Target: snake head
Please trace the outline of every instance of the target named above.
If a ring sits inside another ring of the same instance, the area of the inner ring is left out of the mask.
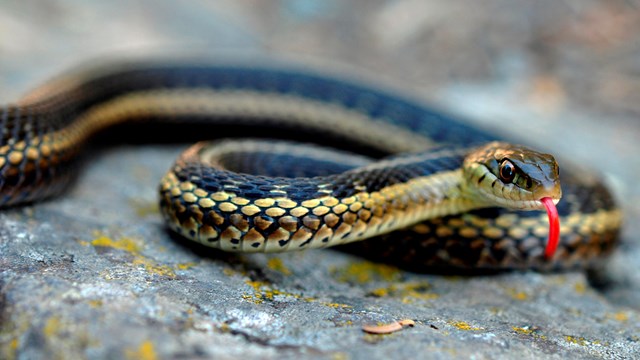
[[[487,204],[523,210],[541,210],[545,208],[541,200],[547,197],[553,199],[554,203],[558,202],[562,195],[559,177],[559,168],[555,159],[552,155],[541,153],[520,145],[515,145],[502,142],[492,142],[478,148],[466,157],[463,165],[467,187],[473,195],[487,201]]]

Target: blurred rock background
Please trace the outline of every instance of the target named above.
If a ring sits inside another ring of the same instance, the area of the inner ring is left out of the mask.
[[[97,180],[110,187],[102,172],[130,172],[140,184],[133,187],[143,193],[141,203],[154,205],[156,173],[161,175],[180,149],[161,147],[144,149],[117,147],[100,155],[104,163],[90,168],[68,198],[3,214],[4,231],[0,249],[0,343],[6,356],[17,357],[50,353],[97,357],[148,355],[198,357],[243,355],[267,357],[306,356],[344,358],[390,354],[402,347],[412,357],[426,347],[436,356],[510,357],[517,351],[526,356],[630,358],[640,347],[640,248],[637,235],[640,228],[640,159],[640,1],[626,0],[484,0],[480,1],[414,0],[322,0],[170,1],[0,0],[0,100],[7,103],[48,78],[79,64],[132,55],[172,54],[247,59],[274,58],[378,83],[460,115],[481,126],[531,142],[600,171],[611,184],[627,215],[622,244],[607,268],[601,288],[577,300],[555,288],[559,279],[580,289],[586,278],[579,274],[550,276],[515,274],[490,279],[472,278],[452,286],[445,278],[409,274],[375,277],[367,286],[357,282],[346,289],[338,276],[313,275],[329,284],[316,288],[302,285],[315,267],[341,269],[354,259],[329,251],[317,252],[318,264],[301,255],[250,258],[256,265],[238,271],[238,266],[217,258],[201,260],[201,254],[178,255],[199,263],[198,270],[181,269],[179,278],[200,283],[193,291],[198,301],[225,302],[222,307],[180,301],[190,293],[175,278],[165,296],[179,305],[152,301],[156,293],[122,291],[125,301],[150,301],[160,313],[151,315],[121,304],[113,298],[115,282],[93,283],[87,273],[65,283],[59,275],[78,268],[81,256],[104,256],[101,252],[81,255],[82,241],[107,248],[123,249],[90,234],[94,229],[146,238],[145,230],[131,227],[121,203],[97,205],[83,221],[74,222],[77,203],[86,202]],[[402,310],[402,298],[392,296],[383,305],[361,288],[399,280],[427,280],[442,292],[441,305],[424,300],[426,306]],[[513,289],[520,283],[544,285],[520,290],[531,300],[505,306],[498,291],[486,296],[485,311],[494,300],[505,315],[497,324],[491,314],[477,315],[458,310],[471,305],[443,300],[477,286],[468,296],[484,296],[479,288]],[[532,295],[554,288],[558,300],[574,302],[576,312],[594,306],[588,317],[571,319],[556,331],[512,323],[514,314],[532,313],[523,319],[564,318],[548,310],[551,304]],[[419,316],[423,326],[382,341],[361,336],[357,327],[362,321],[386,319],[370,315],[374,303],[379,314]],[[235,276],[215,278],[230,290],[247,285],[264,298],[270,293],[255,282],[256,271],[282,296],[261,305],[223,291],[218,299],[203,296],[210,272],[237,270]],[[64,300],[74,288],[73,300],[108,303],[140,323],[126,325],[139,335],[126,337],[123,323],[110,317],[115,308],[71,309]],[[93,311],[103,316],[103,323],[116,329],[111,340],[100,339],[101,328],[75,328],[63,325],[76,315],[88,323]],[[284,294],[283,288],[292,293],[310,293],[329,304],[346,302],[359,311],[339,311],[324,305],[324,311]],[[166,287],[166,273],[118,284],[119,289]],[[175,318],[193,325],[180,325],[192,332],[175,330],[177,322],[167,321],[154,336],[154,322],[165,311],[185,312]],[[159,263],[175,261],[153,246],[133,252],[134,263],[141,251]],[[278,327],[263,319],[280,316],[282,308],[309,313],[312,318],[282,317]],[[87,281],[100,290],[87,297],[73,285]],[[75,258],[63,272],[54,256]],[[153,236],[164,237],[160,246],[175,246],[160,227]],[[25,288],[38,293],[31,305],[18,305],[28,297]],[[327,317],[338,330],[323,338]],[[269,266],[284,260],[287,276]],[[157,227],[156,213],[142,219]],[[464,326],[450,318],[464,318],[473,325]],[[422,328],[431,325],[441,330],[437,335]],[[115,258],[117,264],[131,263],[131,258]],[[344,337],[338,346],[329,345],[336,336]],[[35,256],[45,243],[52,250]],[[134,161],[144,162],[147,167],[135,168]],[[134,190],[123,190],[126,202]],[[339,288],[344,298],[331,298]],[[70,246],[68,238],[80,239]],[[64,318],[50,317],[59,311]],[[78,333],[90,334],[80,340]]]

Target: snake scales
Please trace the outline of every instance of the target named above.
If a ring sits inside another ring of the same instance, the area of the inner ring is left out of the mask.
[[[558,181],[558,167],[552,157],[526,148],[496,141],[496,137],[437,111],[375,89],[311,73],[262,68],[166,63],[122,63],[71,72],[38,88],[15,103],[0,108],[0,207],[40,200],[62,192],[87,141],[105,128],[134,123],[147,123],[151,134],[154,124],[172,123],[182,127],[214,124],[244,134],[262,134],[337,146],[343,150],[283,141],[247,140],[197,144],[183,153],[160,183],[160,206],[168,227],[187,238],[227,251],[285,251],[336,245],[372,237],[377,238],[359,243],[363,252],[429,267],[488,268],[564,268],[590,265],[614,248],[622,216],[606,187],[593,174],[563,170],[561,191]],[[551,260],[542,256],[548,232],[546,215],[538,211],[541,196],[558,200],[562,191],[563,199],[557,204],[562,223],[559,249]],[[355,149],[370,156],[344,151]]]

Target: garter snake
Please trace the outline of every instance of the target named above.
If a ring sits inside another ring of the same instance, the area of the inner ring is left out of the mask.
[[[282,69],[176,63],[123,63],[72,72],[41,86],[13,104],[0,108],[0,207],[36,201],[62,192],[87,141],[104,129],[123,124],[145,123],[153,134],[153,124],[170,123],[183,127],[210,124],[244,130],[269,129],[269,135],[281,135],[308,143],[326,141],[341,148],[370,149],[379,159],[338,149],[290,142],[258,140],[200,142],[183,153],[160,182],[160,207],[168,227],[186,238],[227,251],[285,251],[336,245],[372,237],[377,238],[361,242],[364,251],[429,266],[473,268],[559,268],[591,265],[614,247],[622,216],[606,186],[594,175],[580,171],[563,171],[561,191],[557,164],[551,156],[509,143],[449,115],[380,90],[309,72]],[[547,234],[547,217],[538,210],[542,196],[559,201],[558,210],[562,219],[560,246],[553,259],[545,259],[543,252]]]

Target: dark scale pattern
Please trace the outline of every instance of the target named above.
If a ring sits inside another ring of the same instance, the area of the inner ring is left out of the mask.
[[[448,155],[411,162],[405,165],[398,165],[370,170],[366,167],[361,169],[355,170],[351,173],[340,175],[351,179],[358,178],[357,183],[365,186],[368,192],[378,191],[384,187],[395,184],[405,183],[412,179],[433,175],[442,172],[457,170],[461,168],[464,157],[468,150],[460,148],[456,156],[451,156],[451,152],[447,151]],[[407,155],[394,156],[393,160],[399,160],[405,157],[413,157],[417,154],[405,154]],[[346,183],[346,180],[339,183]]]
[[[316,198],[326,196],[327,194],[319,191],[318,184],[338,178],[336,176],[328,177],[325,181],[315,178],[303,178],[267,177],[248,174],[240,174],[229,171],[210,168],[199,163],[191,163],[185,165],[184,169],[176,174],[181,181],[189,181],[197,187],[201,188],[209,192],[215,192],[224,191],[248,199],[254,199],[268,197],[270,192],[276,190],[283,190],[287,192],[285,197],[298,202],[308,199]],[[271,197],[284,196],[282,195],[272,194]],[[351,194],[356,193],[352,186]]]
[[[497,137],[472,128],[446,114],[371,88],[310,73],[223,66],[116,64],[105,70],[95,69],[69,76],[72,83],[83,80],[75,87],[53,86],[55,92],[42,97],[32,97],[29,104],[6,106],[0,110],[0,207],[38,199],[57,193],[68,181],[75,158],[88,138],[103,127],[122,122],[156,121],[160,123],[176,123],[181,127],[202,123],[238,126],[255,125],[255,119],[197,112],[166,116],[153,111],[148,116],[143,107],[110,121],[93,123],[79,135],[58,137],[55,151],[51,143],[38,142],[43,136],[79,125],[76,121],[89,111],[112,100],[124,99],[127,94],[167,89],[204,88],[223,90],[245,90],[269,95],[280,94],[350,109],[370,117],[372,122],[397,126],[438,142],[470,147],[472,143],[484,143]],[[282,165],[297,162],[294,156],[282,156],[279,164],[260,156],[253,156],[261,165],[240,164],[240,169],[265,175],[273,172],[290,178],[272,178],[214,170],[192,162],[178,168],[175,176],[208,193],[222,192],[237,195],[241,202],[264,198],[265,194],[298,202],[327,196],[348,197],[359,192],[369,193],[419,177],[459,168],[464,154],[462,149],[456,155],[419,159],[407,165],[356,168],[348,171],[349,166],[333,169],[330,160],[306,165],[298,174],[306,176],[337,173],[331,176],[304,178],[295,173],[276,173]],[[443,219],[399,234],[418,233],[421,241],[417,249],[404,249],[409,254],[418,254],[431,264],[441,262],[456,266],[490,266],[511,267],[515,264],[532,264],[540,259],[540,222],[523,232],[524,226],[512,225],[518,232],[494,239],[494,234],[512,230],[500,225],[488,230],[489,235],[479,234],[473,218],[497,222],[504,210],[488,210],[484,212]],[[162,209],[173,228],[192,238],[207,225],[219,232],[228,232],[210,237],[213,242],[219,236],[226,237],[235,247],[240,246],[237,235],[259,224],[238,214],[232,200],[214,203],[204,214],[193,189],[176,196],[163,189]],[[577,229],[572,237],[563,237],[564,260],[570,258],[572,253],[588,251],[579,259],[587,259],[606,251],[614,241],[617,229],[598,233],[594,224],[601,221],[597,212],[617,208],[608,191],[599,183],[574,183],[570,176],[564,188],[566,197],[574,199],[559,206],[561,215],[578,214],[595,215],[590,219],[591,233],[583,234]],[[295,228],[298,239],[307,238],[300,231],[317,225],[320,215],[308,215],[305,220],[285,221],[296,209],[278,205],[272,209],[276,215],[263,214],[264,228],[261,235],[274,235],[283,227]],[[302,134],[311,140],[322,139],[322,131],[311,127],[302,118],[287,130],[278,120],[265,118],[278,126],[278,133]],[[324,224],[331,222],[336,232],[355,231],[357,210],[349,207],[338,220],[323,218]],[[359,131],[340,135],[340,143],[365,143]],[[515,213],[516,217],[523,221],[533,217],[532,213]],[[398,160],[416,155],[393,155]],[[438,221],[447,223],[445,230],[439,229]],[[329,128],[325,136],[335,136]],[[331,180],[331,186],[320,187]],[[397,255],[401,258],[413,257],[408,255]],[[258,244],[259,236],[252,236]],[[418,249],[429,249],[425,254]]]
[[[58,95],[46,102],[46,108],[59,107],[72,101],[74,112],[80,113],[94,104],[108,100],[129,92],[163,88],[177,88],[208,87],[214,89],[226,89],[260,91],[267,93],[281,93],[314,100],[338,104],[365,112],[379,121],[387,121],[441,142],[465,144],[492,140],[496,137],[469,127],[462,122],[453,119],[447,115],[378,90],[319,75],[273,69],[252,69],[227,66],[217,66],[213,67],[180,65],[176,66],[161,66],[135,65],[122,66],[123,70],[96,78],[72,90]],[[73,115],[66,118],[73,119]]]
[[[468,269],[475,268],[495,269],[534,268],[544,270],[591,266],[603,254],[610,252],[615,245],[618,229],[615,225],[603,231],[594,230],[587,235],[578,225],[562,233],[559,256],[551,262],[542,257],[546,239],[546,216],[538,212],[515,212],[497,208],[472,211],[468,215],[446,217],[425,222],[420,225],[366,241],[348,245],[346,249],[377,260],[394,261],[401,266],[422,270],[448,268]],[[329,182],[334,184],[331,195],[339,198],[351,196],[358,191],[354,184],[364,186],[367,192],[378,191],[384,187],[442,171],[458,169],[464,157],[465,151],[461,150],[457,156],[439,156],[436,151],[434,157],[406,164],[377,168],[373,165],[351,170],[331,177],[310,179],[274,179],[235,174],[203,167],[195,172],[187,169],[183,175],[198,173],[190,180],[199,187],[204,185],[197,180],[203,178],[224,183],[241,182],[245,184],[229,190],[240,197],[247,197],[247,190],[262,195],[255,198],[264,198],[266,192],[279,188],[287,191],[286,197],[299,201],[325,195],[314,191],[318,184]],[[569,201],[561,202],[558,208],[561,216],[567,218],[581,209],[584,214],[614,209],[612,197],[600,183],[590,187],[577,183],[575,177],[567,176],[566,192],[580,196],[580,202]],[[263,158],[267,163],[259,166],[280,172],[278,157]],[[278,218],[266,217],[272,225],[260,233],[267,237],[278,229]],[[521,221],[535,220],[533,224],[515,223],[505,225],[499,220],[511,216]],[[419,158],[420,154],[393,155],[389,160],[400,161],[406,158]],[[479,221],[488,221],[490,231],[485,233],[475,224]],[[223,227],[204,221],[221,232],[232,220],[227,215]],[[315,160],[305,159],[310,168],[315,167]],[[243,165],[245,171],[252,171],[250,163]],[[181,220],[194,215],[187,210]],[[249,226],[255,226],[253,220],[249,218]],[[290,217],[290,212],[285,212],[282,217]],[[297,220],[296,227],[302,226],[302,222]],[[511,228],[520,230],[511,233]],[[282,241],[284,247],[289,241]],[[191,165],[199,167],[200,163]]]
[[[459,169],[465,152],[461,149],[456,156],[440,156],[445,154],[408,154],[394,157],[395,166],[372,165],[354,169],[337,175],[308,178],[268,178],[264,176],[236,173],[203,165],[195,154],[202,150],[190,150],[178,161],[174,171],[177,180],[169,180],[170,185],[163,187],[161,205],[171,224],[180,224],[177,230],[182,231],[182,227],[191,229],[188,236],[203,241],[200,229],[205,228],[207,233],[215,232],[216,236],[203,238],[214,246],[230,243],[230,250],[245,249],[250,239],[263,239],[250,244],[257,248],[262,246],[262,240],[267,239],[283,248],[308,246],[314,240],[313,233],[323,227],[329,227],[332,237],[319,238],[314,246],[365,230],[366,224],[372,215],[389,226],[393,226],[394,219],[387,220],[385,213],[394,216],[399,211],[404,211],[409,205],[402,194],[393,190],[395,200],[389,200],[360,212],[366,201],[362,199],[352,206],[348,204],[333,208],[343,199],[376,193],[397,184],[403,185],[412,180],[441,172]],[[412,200],[415,204],[425,204],[434,194],[427,191],[418,191]],[[243,206],[254,203],[260,206],[259,200],[274,199],[275,203],[262,209],[250,209],[248,214]],[[309,168],[325,161],[307,158]],[[180,187],[179,183],[191,184],[173,194],[172,188]],[[203,207],[191,205],[199,202],[198,198],[211,199],[206,201]],[[303,205],[316,198],[321,202],[314,205]],[[269,160],[276,169],[277,155]],[[198,188],[207,192],[196,196]],[[291,204],[282,204],[280,199],[287,199]],[[234,152],[226,150],[225,156],[231,156]],[[214,157],[212,163],[219,164],[219,160]],[[285,239],[279,236],[285,230]],[[448,155],[455,154],[447,150]]]
[[[468,215],[447,217],[424,222],[419,225],[361,242],[354,243],[341,247],[345,250],[376,260],[390,261],[401,267],[417,271],[462,271],[476,269],[526,269],[533,268],[546,271],[562,269],[583,268],[593,266],[602,260],[602,256],[609,253],[615,248],[619,232],[619,225],[610,218],[605,218],[591,224],[591,231],[585,234],[581,228],[582,223],[573,226],[561,232],[558,254],[551,262],[542,256],[547,239],[537,235],[534,228],[518,223],[512,223],[500,237],[491,237],[480,233],[472,239],[461,235],[461,229],[473,227],[472,218],[487,220],[495,226],[498,218],[516,215],[519,222],[535,218],[542,227],[546,226],[546,217],[535,211],[511,211],[500,207],[470,211]],[[578,213],[586,215],[615,210],[616,206],[611,194],[602,183],[597,182],[589,186],[579,182],[576,176],[567,172],[563,179],[563,192],[572,196],[572,201],[561,200],[557,206],[562,223],[568,222],[572,215]],[[510,228],[527,229],[524,233],[519,232],[509,233]],[[439,232],[438,228],[445,226],[453,231]],[[596,223],[606,221],[604,228]]]
[[[301,177],[312,177],[332,175],[342,173],[351,170],[354,166],[340,162],[328,160],[311,159],[294,153],[286,154],[279,154],[275,155],[268,152],[251,152],[239,149],[237,152],[226,153],[217,160],[224,168],[237,173],[241,173],[274,177],[286,177],[290,178]],[[370,163],[373,159],[367,162],[363,161],[363,165]]]
[[[376,168],[363,167],[333,175],[312,178],[306,177],[276,177],[288,168],[281,163],[280,157],[271,157],[263,162],[248,163],[239,165],[248,173],[240,173],[203,166],[200,162],[189,162],[177,175],[181,181],[190,181],[197,186],[210,192],[225,191],[241,197],[254,198],[259,195],[266,196],[268,192],[279,189],[286,191],[286,197],[297,202],[329,195],[325,192],[321,192],[317,184],[332,184],[333,196],[340,198],[351,196],[361,191],[374,192],[391,185],[405,183],[412,179],[435,174],[440,172],[460,169],[466,151],[460,150],[458,156],[446,156],[433,158],[390,167]],[[306,167],[312,168],[317,166],[321,168],[327,164],[319,160],[306,159]],[[292,156],[286,156],[284,161],[296,159]],[[401,160],[402,156],[395,156],[393,160]],[[407,154],[409,158],[420,154]],[[262,175],[275,176],[269,178]],[[253,175],[256,171],[260,175]]]
[[[480,233],[476,238],[470,239],[460,234],[460,228],[452,227],[453,231],[449,234],[443,235],[434,231],[438,226],[447,225],[451,220],[459,218],[454,216],[423,223],[430,231],[424,232],[408,228],[360,242],[352,243],[341,247],[341,249],[374,260],[382,260],[413,271],[460,271],[476,269],[495,270],[522,269],[553,270],[591,267],[602,260],[602,256],[611,252],[616,246],[618,230],[608,230],[603,233],[586,235],[581,235],[578,228],[562,233],[556,257],[550,261],[542,256],[545,245],[545,238],[541,239],[529,229],[522,239],[506,235],[500,238],[491,238]],[[481,212],[481,218],[486,219],[503,211],[492,209],[493,214],[487,216]],[[530,217],[532,213],[527,211],[525,218]],[[472,225],[467,221],[466,226]]]
[[[66,148],[57,152],[47,143],[35,141],[47,131],[48,126],[40,126],[36,120],[37,110],[35,106],[20,107],[8,106],[0,109],[0,128],[2,132],[0,136],[0,205],[4,204],[8,205],[36,200],[58,193],[64,188],[63,184],[67,182],[71,174],[69,170],[73,167],[75,152]],[[50,151],[42,152],[43,147],[48,147]],[[49,117],[48,113],[44,117]]]
[[[0,137],[0,147],[8,145],[11,138],[16,142],[23,140],[29,145],[33,139],[66,128],[88,109],[131,92],[163,89],[196,87],[216,89],[262,91],[267,94],[280,93],[308,99],[339,104],[353,109],[367,112],[381,122],[389,122],[442,142],[463,143],[494,138],[485,133],[468,127],[462,123],[438,112],[376,90],[338,80],[312,74],[272,69],[253,69],[225,66],[114,64],[110,70],[100,69],[90,69],[86,73],[69,75],[73,78],[87,79],[71,89],[61,85],[46,97],[32,98],[28,105],[4,107],[0,113],[2,125]],[[22,179],[18,181],[4,171],[3,183],[14,185],[0,189],[5,200],[0,205],[17,202],[24,197],[9,201],[13,196],[8,194],[19,193],[40,186],[48,187],[56,181],[49,177],[50,173],[46,172]],[[223,124],[243,125],[242,119],[235,117],[231,122],[212,116],[200,116],[148,119],[141,117],[130,119],[138,121],[145,120],[174,121],[186,126],[190,123],[217,122]],[[60,167],[50,172],[62,175],[68,166],[59,159],[71,159],[80,151],[83,144],[73,144],[74,151],[63,154],[44,155],[43,162]],[[359,142],[358,134],[344,134],[344,142]],[[54,191],[52,186],[50,191],[41,191],[42,195],[52,195]],[[298,130],[305,128],[301,122]],[[7,155],[11,148],[0,155]],[[38,184],[33,183],[38,178]]]
[[[562,186],[564,194],[570,194],[576,201],[561,203],[558,204],[558,211],[562,214],[566,214],[572,212],[579,211],[583,213],[592,213],[602,209],[607,210],[611,210],[618,207],[612,194],[603,183],[598,180],[591,184],[585,185],[577,175],[568,172],[562,176]]]

